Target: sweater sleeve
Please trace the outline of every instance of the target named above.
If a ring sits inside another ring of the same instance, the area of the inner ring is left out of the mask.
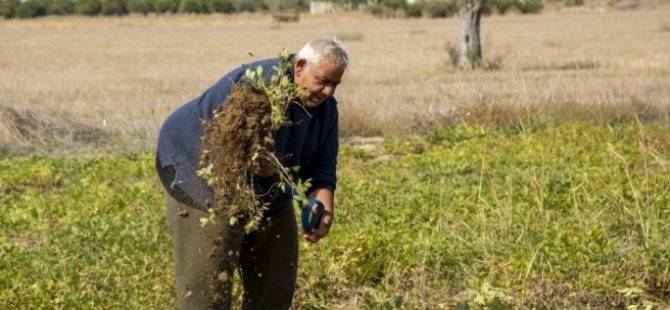
[[[324,122],[322,134],[319,140],[319,144],[316,153],[315,159],[309,176],[304,177],[312,179],[312,186],[309,192],[321,188],[327,188],[334,192],[336,188],[337,179],[336,175],[337,157],[339,148],[338,117],[336,102],[333,102],[332,109],[328,109]]]

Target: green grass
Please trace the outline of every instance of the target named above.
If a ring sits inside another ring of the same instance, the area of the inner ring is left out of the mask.
[[[670,170],[670,132],[667,125],[620,123],[607,126],[573,122],[559,125],[521,124],[496,128],[464,125],[445,127],[420,138],[388,140],[381,148],[387,156],[343,146],[341,150],[335,226],[330,236],[316,245],[301,243],[301,261],[295,307],[302,309],[432,309],[461,307],[498,309],[519,308],[624,308],[629,305],[667,307],[670,294]],[[0,308],[174,308],[172,248],[163,216],[162,195],[156,181],[151,154],[78,157],[8,157],[0,160]]]

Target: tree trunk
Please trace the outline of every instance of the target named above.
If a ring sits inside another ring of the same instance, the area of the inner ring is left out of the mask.
[[[474,69],[480,66],[482,61],[482,50],[480,40],[480,24],[482,0],[458,0],[459,15],[461,19],[461,52],[459,60],[459,65],[461,68]]]

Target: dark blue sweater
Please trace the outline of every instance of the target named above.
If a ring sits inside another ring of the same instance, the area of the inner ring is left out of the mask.
[[[186,195],[186,199],[178,199],[200,209],[207,209],[214,206],[214,191],[207,185],[205,180],[196,175],[201,148],[201,138],[203,134],[202,122],[211,119],[213,112],[218,106],[225,105],[228,92],[235,83],[247,83],[245,76],[246,67],[242,66],[230,72],[200,96],[178,108],[165,121],[160,130],[157,149],[158,172],[165,184],[166,167],[175,173],[171,188],[166,188],[170,194],[176,189]],[[301,180],[313,179],[310,191],[319,188],[328,188],[334,191],[336,186],[336,168],[338,148],[338,122],[337,101],[330,97],[318,107],[314,109],[308,109],[309,115],[296,104],[290,104],[286,116],[292,125],[284,126],[275,133],[275,153],[281,155],[291,155],[281,163],[286,167],[300,166],[298,175]],[[260,197],[261,201],[269,203],[270,211],[286,204],[290,197],[276,189],[271,194]],[[272,68],[278,64],[277,59],[268,59],[248,64],[252,69],[262,65],[266,83],[276,71]],[[271,178],[256,177],[256,194],[266,193],[273,182]],[[293,68],[289,69],[288,75],[293,79]]]

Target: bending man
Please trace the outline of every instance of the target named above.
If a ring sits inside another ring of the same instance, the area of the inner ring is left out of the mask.
[[[235,83],[246,83],[244,66],[227,73],[220,81],[197,98],[185,104],[172,113],[163,124],[159,135],[156,167],[167,194],[167,218],[175,247],[177,298],[180,309],[231,308],[231,277],[235,269],[239,270],[244,288],[243,309],[286,309],[290,307],[296,282],[298,251],[298,232],[290,196],[276,189],[261,200],[269,206],[259,229],[238,239],[243,232],[238,225],[227,225],[223,231],[200,226],[200,218],[208,217],[208,210],[215,198],[212,190],[197,174],[203,128],[202,122],[211,119],[214,110],[225,103],[229,91]],[[292,125],[283,127],[275,133],[275,153],[292,155],[281,162],[286,167],[300,166],[299,177],[303,180],[311,179],[312,187],[307,191],[308,198],[316,198],[324,204],[325,211],[318,228],[311,231],[303,231],[303,237],[310,242],[316,242],[327,235],[334,219],[333,197],[336,186],[336,169],[338,146],[338,120],[337,103],[333,95],[348,65],[348,55],[336,40],[323,39],[310,42],[295,55],[294,66],[288,70],[288,75],[300,90],[298,105],[291,104],[285,115]],[[258,193],[267,193],[275,179],[260,165],[254,170]],[[267,59],[248,64],[252,68],[262,66],[268,80],[275,72],[273,68],[278,63],[278,59]],[[215,233],[223,233],[223,243],[211,251]]]

